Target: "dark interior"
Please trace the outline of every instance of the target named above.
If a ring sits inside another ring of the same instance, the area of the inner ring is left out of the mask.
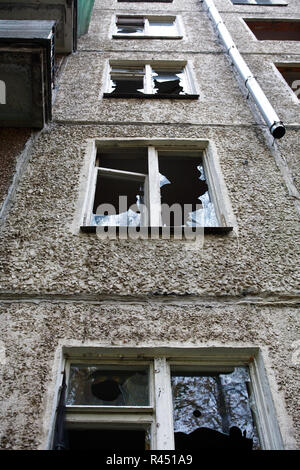
[[[300,39],[300,21],[290,20],[291,21],[275,20],[245,20],[246,23],[258,40],[276,40],[299,41]]]
[[[88,429],[68,429],[67,434],[68,450],[112,450],[116,451],[121,450],[145,450],[145,430],[132,430],[128,429],[120,430],[96,429],[92,430]]]

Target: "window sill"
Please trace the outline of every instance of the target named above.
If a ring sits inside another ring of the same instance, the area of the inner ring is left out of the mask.
[[[154,94],[132,93],[115,93],[117,94],[109,93],[104,93],[102,98],[107,98],[114,99],[112,98],[121,99],[133,99],[131,98],[138,99],[170,99],[175,100],[173,99],[180,100],[197,100],[200,96],[197,94],[176,95],[166,94]]]
[[[163,227],[141,227],[141,233],[150,235],[149,236],[150,239],[152,234],[158,235],[161,239],[165,233],[170,233],[171,236],[175,234],[180,234],[184,237],[186,229],[195,229],[196,227],[181,227],[177,226]],[[137,227],[119,226],[81,226],[80,228],[81,232],[86,233],[90,233],[92,234],[97,232],[97,228],[102,228],[104,232],[108,232],[108,228],[115,232],[118,237],[121,228],[122,235],[128,232],[128,229],[137,229]],[[216,235],[225,235],[229,233],[233,230],[233,227],[222,226],[220,227],[197,227],[198,230],[198,235],[203,233],[203,231],[205,235],[211,234]],[[195,230],[188,230],[189,233],[194,233],[196,234]],[[137,235],[139,232],[136,230]]]
[[[137,35],[133,36],[121,35],[113,35],[112,38],[115,39],[125,39],[132,40],[136,39],[141,40],[139,39],[157,40],[155,39],[164,40],[179,40],[183,39],[183,36],[166,36],[160,35],[162,36],[146,35]]]

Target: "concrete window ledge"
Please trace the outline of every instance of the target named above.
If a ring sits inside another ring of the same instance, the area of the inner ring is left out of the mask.
[[[137,99],[162,99],[183,100],[197,100],[200,96],[197,94],[176,95],[166,94],[150,94],[132,93],[128,94],[124,93],[117,94],[107,93],[103,93],[103,98],[132,99],[132,98]]]
[[[177,226],[163,227],[151,227],[117,226],[81,226],[80,228],[81,232],[86,233],[97,233],[97,228],[103,230],[103,232],[108,232],[109,229],[113,231],[118,236],[122,231],[122,234],[127,233],[129,228],[137,233],[146,234],[151,238],[151,234],[157,234],[161,238],[163,237],[164,233],[172,236],[175,234],[181,234],[183,238],[185,233],[200,235],[204,234],[225,235],[229,233],[233,230],[233,227],[222,226],[210,227],[197,227],[198,230],[196,232],[196,227],[181,227]]]

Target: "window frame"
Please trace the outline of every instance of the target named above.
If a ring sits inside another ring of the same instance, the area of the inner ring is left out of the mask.
[[[126,15],[122,14],[117,14],[114,18],[114,22],[112,38],[115,39],[131,39],[129,40],[138,39],[159,39],[178,40],[183,39],[183,30],[181,18],[177,15],[146,15],[130,14]],[[139,34],[135,34],[117,33],[117,24],[118,18],[122,18],[121,17],[133,19],[139,19],[143,18],[144,22],[144,32]],[[161,22],[169,20],[174,22],[177,34],[171,35],[164,34],[156,35],[151,34],[149,26],[150,21],[158,21],[161,20]]]
[[[211,142],[205,139],[163,139],[123,138],[113,139],[94,139],[89,141],[86,150],[86,160],[89,164],[87,171],[87,177],[86,181],[87,189],[80,219],[80,231],[90,233],[96,233],[97,226],[91,224],[92,213],[94,202],[94,197],[96,186],[97,168],[95,164],[97,157],[98,150],[102,147],[114,148],[123,147],[146,147],[150,148],[150,158],[151,162],[148,171],[148,177],[146,189],[149,195],[148,200],[146,195],[146,205],[149,204],[148,208],[150,216],[149,224],[149,229],[154,228],[161,228],[160,214],[157,213],[157,205],[160,204],[160,194],[159,181],[152,177],[151,171],[156,172],[155,168],[158,164],[158,153],[159,149],[173,151],[183,150],[198,151],[202,153],[202,161],[209,193],[210,197],[215,209],[216,215],[219,225],[215,227],[204,227],[204,233],[221,234],[225,234],[231,232],[237,225],[230,201],[218,158],[215,150]],[[161,236],[161,229],[159,232]]]
[[[128,99],[132,98],[145,99],[153,99],[190,100],[192,99],[197,100],[199,96],[192,70],[189,62],[185,60],[179,61],[170,61],[152,60],[148,61],[132,60],[109,60],[107,71],[107,78],[104,84],[104,89],[103,98],[116,99]],[[111,90],[111,75],[113,67],[128,68],[144,68],[144,73],[143,77],[144,83],[144,92],[142,93],[134,92],[113,94]],[[177,71],[181,68],[187,85],[187,89],[184,94],[178,95],[155,93],[154,90],[152,75],[152,71],[155,71],[155,68],[164,71]]]
[[[273,4],[267,3],[263,4],[263,3],[260,4],[256,3],[256,0],[248,0],[248,3],[244,3],[240,2],[239,4],[238,0],[235,4],[234,0],[230,0],[233,6],[246,6],[251,5],[259,7],[260,6],[267,6],[271,7],[282,6],[288,6],[288,2],[287,2],[283,0],[270,0],[273,2],[273,1],[277,1],[278,3],[271,3]]]
[[[259,39],[249,25],[248,22],[276,22],[283,22],[281,23],[288,22],[292,22],[299,23],[300,25],[300,18],[277,17],[276,18],[272,17],[259,17],[255,16],[247,17],[249,16],[244,16],[240,18],[240,19],[254,40],[258,42],[272,42],[276,43],[281,42],[285,42],[296,43],[300,41],[293,39]]]
[[[175,366],[182,370],[185,366],[188,370],[211,371],[222,372],[229,368],[241,366],[247,366],[249,371],[251,392],[255,402],[255,421],[262,450],[284,450],[284,445],[276,415],[276,411],[264,363],[262,350],[257,347],[175,347],[160,346],[150,347],[109,347],[101,346],[89,347],[69,345],[62,348],[60,362],[58,385],[56,393],[58,401],[64,373],[68,374],[68,368],[71,363],[78,363],[122,365],[138,365],[149,364],[149,378],[150,406],[137,409],[122,409],[118,407],[109,408],[104,406],[97,407],[81,407],[70,405],[66,410],[66,422],[73,426],[92,425],[99,424],[103,427],[120,429],[137,425],[141,428],[151,426],[151,450],[174,450],[174,442],[173,408],[171,386],[171,368]],[[53,446],[53,437],[54,426],[52,426],[49,438],[49,449]]]
[[[285,68],[294,69],[292,68],[299,69],[299,80],[295,80],[300,82],[300,62],[276,62],[272,64],[274,70],[276,74],[280,79],[283,84],[284,84],[295,104],[299,105],[300,103],[300,94],[298,90],[299,89],[293,89],[289,84],[285,77],[280,69]],[[298,91],[298,93],[295,92]]]

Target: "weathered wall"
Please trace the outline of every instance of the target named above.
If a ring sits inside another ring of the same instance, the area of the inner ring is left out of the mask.
[[[1,128],[0,131],[0,165],[1,169],[0,184],[0,208],[7,194],[8,190],[12,182],[15,171],[18,158],[31,134],[31,129]]]
[[[299,425],[299,415],[297,385],[299,370],[292,361],[293,353],[293,344],[299,333],[295,328],[297,321],[297,312],[294,308],[235,304],[223,305],[211,302],[203,303],[170,300],[165,304],[153,301],[145,303],[137,301],[124,304],[117,302],[90,303],[84,302],[52,302],[48,300],[39,303],[21,302],[1,306],[1,337],[6,343],[5,362],[1,369],[1,397],[4,402],[1,411],[1,448],[26,449],[45,448],[49,430],[49,416],[54,398],[57,373],[53,365],[55,354],[62,344],[80,343],[86,345],[115,345],[126,346],[149,345],[235,346],[257,346],[267,351],[264,358],[278,414],[279,422],[284,433],[285,444],[287,448],[293,448],[293,433]],[[280,405],[285,398],[289,418]]]
[[[298,137],[299,106],[287,91],[284,82],[272,73],[272,61],[288,58],[291,45],[271,45],[268,51],[243,38],[242,27],[231,3],[218,0],[217,6],[226,13],[226,22],[278,113],[288,126],[287,136],[274,147],[265,138],[261,119],[255,120],[246,97],[242,94],[233,72],[198,1],[175,1],[171,4],[129,4],[97,0],[89,33],[80,39],[78,52],[69,57],[60,79],[54,107],[54,122],[36,138],[28,166],[18,186],[14,203],[1,230],[0,324],[2,352],[3,404],[1,410],[2,422],[0,447],[20,449],[44,448],[50,423],[49,414],[53,401],[57,367],[55,358],[62,345],[72,341],[102,345],[175,344],[256,346],[262,347],[285,444],[288,449],[300,445],[299,428],[300,418],[297,406],[297,376],[300,366],[294,361],[299,333],[299,321],[296,308],[299,291],[299,219],[294,203],[274,155],[278,153],[290,166],[293,182],[297,183],[299,146]],[[80,189],[85,183],[82,172],[86,159],[85,151],[89,139],[105,137],[210,139],[218,156],[237,224],[236,231],[228,235],[206,236],[203,249],[195,243],[181,241],[100,241],[93,235],[82,234],[79,229]],[[167,59],[190,60],[200,93],[199,101],[122,100],[102,99],[105,65],[109,58],[126,59]],[[116,8],[120,12],[179,12],[182,16],[187,36],[183,41],[142,41],[111,41],[107,31]],[[292,16],[300,12],[294,0],[283,12]],[[268,8],[265,15],[280,15],[279,8]],[[294,53],[300,54],[298,44]]]

